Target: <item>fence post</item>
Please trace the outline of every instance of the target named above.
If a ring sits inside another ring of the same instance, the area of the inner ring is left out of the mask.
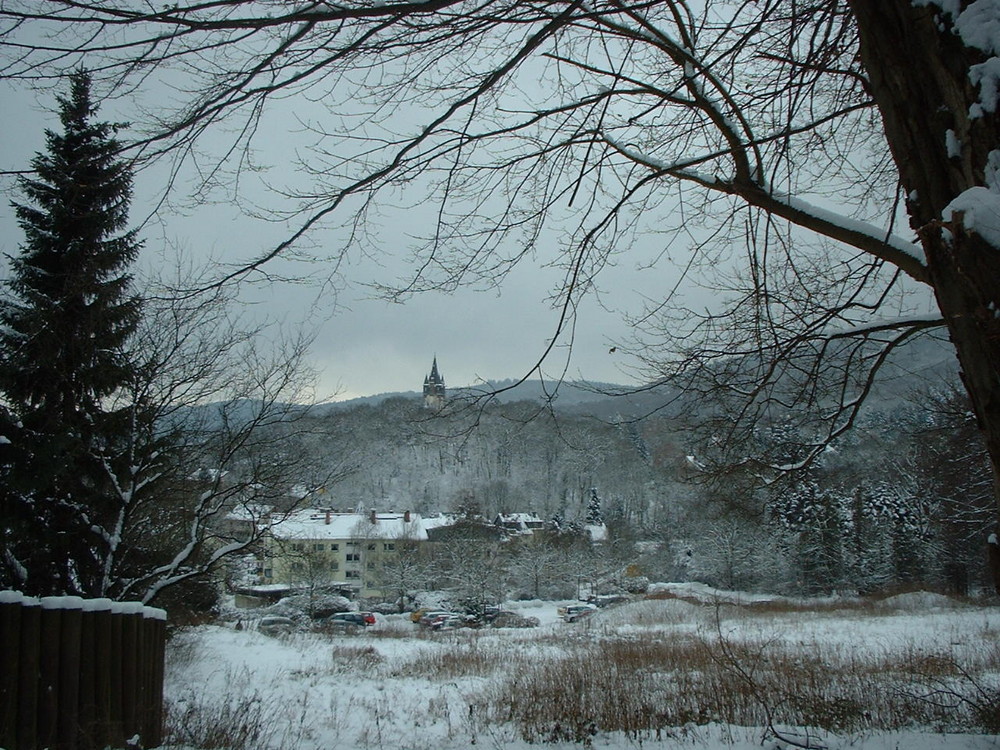
[[[41,607],[38,599],[25,597],[22,602],[19,671],[18,679],[17,732],[18,746],[33,748],[37,743],[37,722],[40,682],[40,657],[41,647],[39,635],[41,620]]]
[[[58,722],[59,712],[59,689],[60,632],[62,612],[62,596],[49,596],[40,598],[41,614],[39,634],[40,645],[39,678],[39,688],[37,720],[38,744],[45,749],[59,746]]]
[[[147,745],[146,733],[148,718],[148,674],[151,663],[147,650],[147,632],[145,616],[145,607],[140,607],[135,615],[136,621],[136,645],[134,654],[136,682],[135,692],[136,696],[135,727],[135,733],[141,736],[143,746]]]
[[[138,631],[142,623],[141,604],[119,603],[117,619],[121,622],[120,664],[122,708],[121,715],[122,727],[125,739],[130,739],[140,732],[140,727],[137,721],[138,711]]]
[[[122,669],[123,619],[120,615],[119,606],[116,602],[110,614],[108,631],[110,648],[107,673],[109,681],[109,709],[108,713],[109,721],[107,727],[107,742],[113,746],[124,744],[125,734],[125,728],[122,720],[123,716],[123,678]]]
[[[81,623],[81,641],[84,645],[81,651],[80,670],[80,697],[79,706],[80,746],[86,750],[100,750],[107,745],[111,718],[110,709],[110,623],[112,603],[110,599],[84,599]]]
[[[163,697],[164,665],[166,630],[166,611],[146,606],[144,613],[147,635],[146,644],[148,657],[147,676],[147,692],[146,733],[142,736],[147,747],[155,747],[162,744],[162,719]]]
[[[19,592],[0,592],[0,661],[4,666],[0,671],[0,747],[15,748],[17,744],[18,690],[20,675],[21,616],[24,598]]]
[[[83,601],[80,597],[67,596],[62,598],[60,630],[58,687],[59,695],[58,733],[60,737],[60,747],[70,750],[77,750],[80,724],[79,711],[81,659],[81,634]]]

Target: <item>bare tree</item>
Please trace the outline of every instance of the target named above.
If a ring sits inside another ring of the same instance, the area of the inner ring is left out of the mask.
[[[914,494],[936,500],[932,507],[934,535],[940,548],[938,558],[944,583],[955,593],[967,594],[973,582],[978,584],[976,572],[982,557],[980,541],[984,533],[988,534],[992,524],[991,486],[989,464],[982,446],[976,439],[976,422],[965,395],[952,390],[930,396],[931,419],[916,435],[915,448],[907,458],[905,470],[912,475]]]
[[[225,557],[254,550],[265,533],[308,495],[291,493],[291,486],[309,470],[294,443],[298,434],[306,429],[306,410],[301,404],[309,400],[310,375],[302,361],[309,341],[300,335],[267,350],[261,324],[241,320],[230,296],[222,293],[183,299],[161,288],[147,298],[146,315],[132,344],[142,363],[128,391],[118,395],[123,404],[154,412],[143,422],[158,432],[156,444],[146,436],[136,434],[135,446],[158,444],[168,457],[138,452],[128,464],[132,471],[117,484],[117,519],[103,534],[109,539],[104,560],[105,594],[119,599],[136,598],[148,603],[173,586],[207,575]],[[151,460],[157,473],[151,477],[147,464]],[[230,517],[235,511],[241,522],[233,524]]]
[[[520,598],[540,599],[555,594],[557,598],[565,598],[566,592],[574,590],[578,568],[572,554],[567,549],[554,545],[546,535],[540,539],[510,545],[508,568],[512,588]]]
[[[573,306],[605,265],[643,239],[643,231],[677,229],[691,247],[690,260],[722,261],[728,247],[742,248],[734,302],[739,322],[733,336],[715,336],[722,321],[710,316],[680,330],[688,344],[680,363],[663,368],[664,377],[708,374],[722,393],[742,397],[734,413],[747,425],[776,409],[821,405],[825,415],[796,463],[808,463],[826,441],[850,428],[879,368],[893,348],[927,327],[945,327],[954,345],[994,471],[995,496],[1000,497],[1000,323],[994,313],[999,294],[1000,236],[989,227],[998,210],[995,54],[1000,45],[992,31],[993,0],[812,0],[605,2],[354,2],[343,4],[233,1],[177,4],[155,9],[119,2],[24,0],[0,9],[5,77],[41,80],[82,59],[122,91],[133,91],[157,73],[184,84],[182,108],[153,120],[135,154],[191,156],[198,139],[223,121],[234,138],[214,163],[199,162],[208,189],[226,172],[254,165],[252,145],[272,102],[296,95],[329,107],[325,117],[305,117],[316,147],[301,168],[314,179],[286,208],[300,220],[287,241],[252,258],[238,276],[293,248],[326,223],[340,220],[347,230],[342,249],[381,251],[378,225],[401,195],[437,210],[416,250],[413,276],[389,293],[396,297],[478,281],[494,285],[516,262],[554,247],[558,254],[542,259],[566,270],[555,301],[564,311],[559,333],[571,337]],[[921,288],[935,296],[932,312],[915,310],[903,293]],[[832,409],[818,388],[825,383],[840,388]],[[668,303],[679,279],[668,276],[659,303]],[[896,227],[905,209],[909,231]],[[675,360],[676,340],[663,356]]]
[[[438,562],[426,547],[426,543],[422,542],[410,535],[405,534],[383,543],[383,548],[374,557],[374,583],[378,585],[386,595],[391,594],[395,597],[399,612],[403,612],[419,590],[430,588],[438,574]]]
[[[701,580],[702,575],[711,583],[730,590],[748,590],[759,584],[765,570],[773,573],[777,556],[770,554],[774,538],[758,526],[754,526],[742,519],[727,518],[712,522],[706,532],[696,544],[693,552],[691,572]],[[762,565],[765,560],[771,565]]]
[[[486,607],[504,601],[507,595],[509,573],[500,543],[488,543],[449,547],[442,551],[443,578],[454,594],[454,599],[460,601],[467,607],[479,612],[485,611]]]
[[[334,583],[338,577],[339,563],[335,553],[331,554],[326,549],[327,544],[307,541],[302,537],[293,537],[288,539],[276,540],[277,551],[270,553],[276,557],[280,555],[283,575],[294,591],[304,593],[306,613],[311,617],[324,616],[329,613],[325,605],[330,603],[329,597],[332,590],[343,587],[343,583],[339,587]],[[339,605],[344,599],[338,596],[334,603]]]

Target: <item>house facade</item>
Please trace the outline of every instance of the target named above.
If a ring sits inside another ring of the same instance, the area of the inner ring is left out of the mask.
[[[320,588],[337,590],[356,598],[382,597],[387,586],[386,572],[401,554],[411,554],[427,541],[427,533],[420,515],[408,512],[341,512],[333,510],[308,509],[291,513],[272,527],[264,546],[258,568],[259,582],[266,586],[283,584],[293,588]]]

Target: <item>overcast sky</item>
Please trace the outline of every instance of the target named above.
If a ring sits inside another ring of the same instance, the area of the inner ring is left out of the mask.
[[[252,291],[256,310],[294,325],[300,322],[317,330],[311,361],[317,371],[319,396],[341,399],[386,392],[419,389],[435,355],[448,387],[474,384],[484,379],[518,378],[529,371],[550,340],[559,316],[544,300],[558,280],[556,273],[525,264],[516,269],[499,292],[464,289],[452,294],[425,293],[400,305],[374,299],[364,284],[373,280],[391,280],[400,273],[390,258],[382,268],[371,261],[357,261],[341,270],[333,286],[274,284]],[[593,299],[579,309],[567,378],[609,382],[629,382],[622,353],[611,349],[630,334],[620,312],[624,309],[637,310],[640,295],[664,286],[630,260],[602,274],[603,304],[617,309],[608,311]],[[141,264],[158,264],[163,248],[181,247],[189,255],[235,260],[257,254],[282,237],[281,227],[242,215],[234,207],[214,206],[180,215],[168,214],[163,224],[144,227],[145,252]],[[39,95],[4,84],[0,88],[0,111],[4,111],[4,126],[0,131],[0,170],[26,169],[33,154],[43,148],[43,128],[59,129],[52,94]],[[10,206],[12,180],[4,179],[0,213],[0,248],[5,255],[15,253],[22,239]],[[141,171],[136,178],[132,222],[139,223],[150,211],[149,197],[159,189],[156,174]],[[550,377],[560,375],[569,352],[565,346],[558,349],[543,368]],[[123,116],[109,106],[102,108],[100,119],[117,120]],[[323,279],[327,269],[319,262],[303,270]],[[282,134],[274,134],[276,145]]]

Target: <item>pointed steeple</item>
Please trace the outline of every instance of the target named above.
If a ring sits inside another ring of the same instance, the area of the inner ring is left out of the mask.
[[[445,383],[439,372],[435,354],[433,361],[431,370],[429,375],[425,377],[423,390],[424,398],[424,404],[426,408],[439,409],[444,406],[446,393],[445,388]]]

